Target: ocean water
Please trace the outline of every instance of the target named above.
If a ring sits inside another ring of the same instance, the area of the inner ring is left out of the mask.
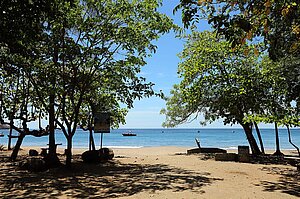
[[[230,128],[224,129],[206,129],[203,128],[199,129],[123,129],[111,130],[111,133],[103,134],[103,147],[120,148],[133,148],[159,146],[174,146],[193,147],[197,147],[195,140],[195,137],[199,139],[202,147],[215,147],[227,149],[236,149],[238,145],[248,145],[243,129],[234,129]],[[73,148],[88,148],[89,133],[78,129],[73,138]],[[261,132],[264,143],[266,149],[275,149],[275,134],[273,129],[261,129]],[[22,146],[39,146],[43,147],[47,146],[48,140],[48,136],[40,137],[26,136],[23,142]],[[288,141],[287,129],[279,129],[280,143],[282,149],[295,149]],[[300,147],[300,128],[296,129],[291,129],[292,139],[295,144]],[[56,133],[56,143],[62,143],[62,147],[66,147],[66,139],[61,131],[57,130]],[[0,144],[7,145],[7,139],[8,130],[0,130],[5,136],[0,138]],[[101,134],[94,134],[95,143],[97,147],[100,147]],[[137,136],[122,136],[122,133],[130,131],[137,134]],[[13,144],[15,143],[16,139],[13,139]],[[256,135],[255,131],[253,135]]]

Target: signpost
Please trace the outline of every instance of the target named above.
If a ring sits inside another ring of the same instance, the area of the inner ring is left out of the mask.
[[[101,133],[100,149],[101,148],[102,150],[103,134],[104,133],[110,133],[110,113],[106,112],[96,112],[94,116],[94,133]]]

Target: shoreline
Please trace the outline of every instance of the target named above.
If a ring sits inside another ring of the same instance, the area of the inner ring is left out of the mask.
[[[194,155],[198,156],[205,155],[205,153],[203,153],[187,154],[187,150],[192,149],[198,147],[189,147],[167,146],[163,146],[157,147],[153,146],[155,147],[150,147],[128,148],[130,147],[111,148],[109,148],[113,150],[115,157],[129,153],[132,154],[139,155],[139,153],[143,154],[152,155],[170,154],[179,155],[177,154],[184,155],[188,155],[186,156]],[[45,148],[46,147],[34,146],[22,146],[20,151],[18,155],[22,156],[23,155],[28,155],[30,149],[32,149],[37,150],[39,154],[41,152],[41,148]],[[285,149],[280,151],[286,156],[289,157],[300,158],[296,149],[294,150],[288,150]],[[72,148],[72,154],[75,155],[80,155],[84,152],[90,150],[87,148]],[[57,146],[57,154],[61,155],[65,154],[64,153],[65,148],[62,146]],[[233,153],[238,154],[238,149],[230,149],[225,151],[227,151],[227,153]],[[274,150],[265,150],[265,154],[267,155],[271,155],[276,151]],[[8,154],[8,155],[13,151],[4,150],[2,153]],[[96,151],[97,150],[101,147],[96,147]],[[250,149],[250,153],[251,155],[251,151]],[[1,155],[1,150],[0,153]]]
[[[160,148],[164,149],[164,148],[168,149],[169,148],[174,148],[187,152],[187,150],[195,148],[197,148],[198,147],[179,146],[140,146],[142,147],[136,146],[103,146],[103,148],[110,148],[113,150],[126,150],[143,149],[143,150]],[[286,155],[294,155],[292,154],[298,155],[298,153],[296,149],[281,149],[281,152],[285,154]],[[21,146],[21,149],[27,151],[30,149],[40,150],[42,148],[46,148],[43,146]],[[90,149],[87,148],[89,147],[73,147],[72,150],[77,153],[79,152],[83,152]],[[237,147],[235,148],[219,148],[227,151],[227,153],[238,153],[238,149]],[[268,154],[273,154],[275,151],[275,149],[265,149],[265,153]],[[63,146],[58,146],[57,148],[58,152],[64,152],[62,151],[66,148]],[[96,145],[96,150],[97,150],[101,147],[97,147]],[[250,150],[250,155],[251,153],[251,148]]]
[[[143,148],[162,147],[174,147],[190,149],[193,148],[197,148],[196,144],[192,146],[179,146],[171,145],[153,146],[103,146],[103,148],[120,149],[134,149]],[[25,145],[27,144],[23,145],[22,144],[21,148],[44,148],[48,146],[42,144],[40,145]],[[223,149],[229,151],[236,151],[237,153],[238,147],[224,147],[212,146],[208,146],[214,148],[218,148]],[[298,151],[294,148],[281,148],[281,151],[287,151],[285,152],[296,151],[296,152]],[[273,148],[265,148],[265,152],[266,151],[269,153],[271,153],[276,150],[274,146],[274,150]],[[84,149],[88,150],[88,148],[87,146],[79,147],[76,146],[72,148],[75,149]],[[6,148],[7,143],[0,143],[0,145],[2,145]],[[57,147],[59,148],[63,148],[67,146],[65,145],[61,145]],[[99,149],[100,147],[96,145],[96,148]],[[208,147],[206,146],[202,147],[204,148]],[[246,144],[245,146],[247,146]]]
[[[115,148],[111,148],[116,156],[118,156],[118,153],[124,153],[140,154],[138,153],[152,155],[150,154],[159,155],[164,154],[168,154],[173,153],[171,154],[192,155],[196,155],[200,156],[204,154],[199,153],[191,154],[187,154],[187,150],[192,149],[198,147],[189,147],[167,146],[163,146],[155,147],[157,146],[145,147],[126,147],[120,146]],[[20,152],[19,150],[19,155],[28,155],[29,150],[32,149],[36,150],[41,153],[41,148],[46,148],[42,146],[22,146]],[[289,156],[293,156],[297,158],[299,158],[298,153],[296,149],[282,149],[281,151],[284,155]],[[85,151],[89,150],[88,147],[81,148],[75,147],[76,148],[72,148],[72,153],[73,155],[77,155],[81,154]],[[61,155],[64,154],[65,147],[61,146],[57,146],[57,153]],[[238,149],[226,149],[227,153],[233,153],[237,154],[238,153]],[[265,155],[271,155],[276,151],[274,150],[270,150],[269,149],[265,150]],[[4,151],[0,151],[0,154],[9,154],[13,151],[12,150],[8,151],[9,150],[2,150]],[[96,147],[96,151],[97,150],[101,147]],[[250,153],[251,155],[251,151],[250,149]]]

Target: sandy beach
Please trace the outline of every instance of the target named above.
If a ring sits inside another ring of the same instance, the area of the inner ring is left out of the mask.
[[[85,150],[81,149],[73,149],[74,154],[73,165],[71,169],[63,168],[58,168],[43,172],[34,173],[18,169],[13,163],[6,162],[4,156],[8,155],[9,151],[0,151],[0,155],[2,158],[0,162],[0,198],[120,198],[124,199],[145,198],[170,198],[175,199],[188,198],[235,198],[239,199],[248,198],[300,198],[300,176],[295,167],[289,165],[267,164],[258,164],[231,162],[220,162],[200,154],[192,155],[186,155],[187,148],[181,147],[144,147],[146,148],[128,149],[114,149],[115,158],[109,162],[95,165],[87,164],[83,164],[80,158],[80,154]],[[28,148],[24,147],[20,154],[28,154]],[[287,151],[284,153],[295,154],[295,151]],[[59,148],[58,152],[62,154],[63,149]],[[59,156],[64,159],[63,155]]]

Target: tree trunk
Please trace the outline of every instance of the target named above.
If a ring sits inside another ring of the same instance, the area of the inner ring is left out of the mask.
[[[89,128],[89,135],[90,133],[89,138],[89,150],[95,150],[95,148],[96,150],[93,136],[93,132],[92,128]]]
[[[55,148],[55,118],[54,101],[55,96],[52,94],[50,94],[49,99],[50,99],[49,106],[49,155],[55,154],[56,153]]]
[[[50,70],[49,73],[50,77],[51,89],[49,96],[49,152],[47,158],[49,162],[47,162],[51,165],[54,164],[52,165],[56,166],[56,164],[60,164],[59,160],[56,153],[55,136],[55,87],[56,83],[55,72]],[[55,41],[53,51],[53,58],[52,58],[54,65],[54,67],[58,69],[59,52],[58,51],[59,46],[57,41]],[[53,35],[54,38],[51,39],[56,39],[55,34],[53,34]]]
[[[256,130],[257,134],[260,144],[262,154],[265,154],[263,142],[259,128],[256,122],[254,122],[254,123]]]
[[[286,125],[288,132],[289,141],[291,145],[295,147],[298,152],[299,158],[300,156],[300,152],[298,147],[292,142],[290,129],[288,125]]]
[[[256,155],[260,155],[261,153],[261,152],[252,133],[252,131],[250,127],[250,124],[248,123],[245,123],[241,124],[243,128],[245,133],[250,146],[252,151],[252,154]]]
[[[52,94],[50,94],[49,99],[49,152],[46,158],[45,159],[47,166],[51,168],[54,167],[60,166],[61,164],[58,157],[57,156],[56,152],[55,135],[55,124],[54,126],[55,118],[54,101],[54,97],[56,97]]]
[[[284,154],[280,151],[280,147],[279,134],[278,129],[277,122],[275,122],[275,132],[276,146],[276,152],[272,155],[278,155],[279,156]]]
[[[12,130],[13,122],[13,120],[10,121],[10,126],[8,140],[8,150],[11,150],[11,143],[12,137],[11,139],[12,133],[13,128]]]
[[[65,155],[66,155],[66,165],[67,167],[71,167],[72,153],[72,138],[73,137],[69,136],[67,138],[67,147]]]
[[[10,161],[15,161],[17,157],[19,151],[23,140],[25,136],[25,133],[20,133],[15,146],[12,153],[10,159],[12,160]]]

